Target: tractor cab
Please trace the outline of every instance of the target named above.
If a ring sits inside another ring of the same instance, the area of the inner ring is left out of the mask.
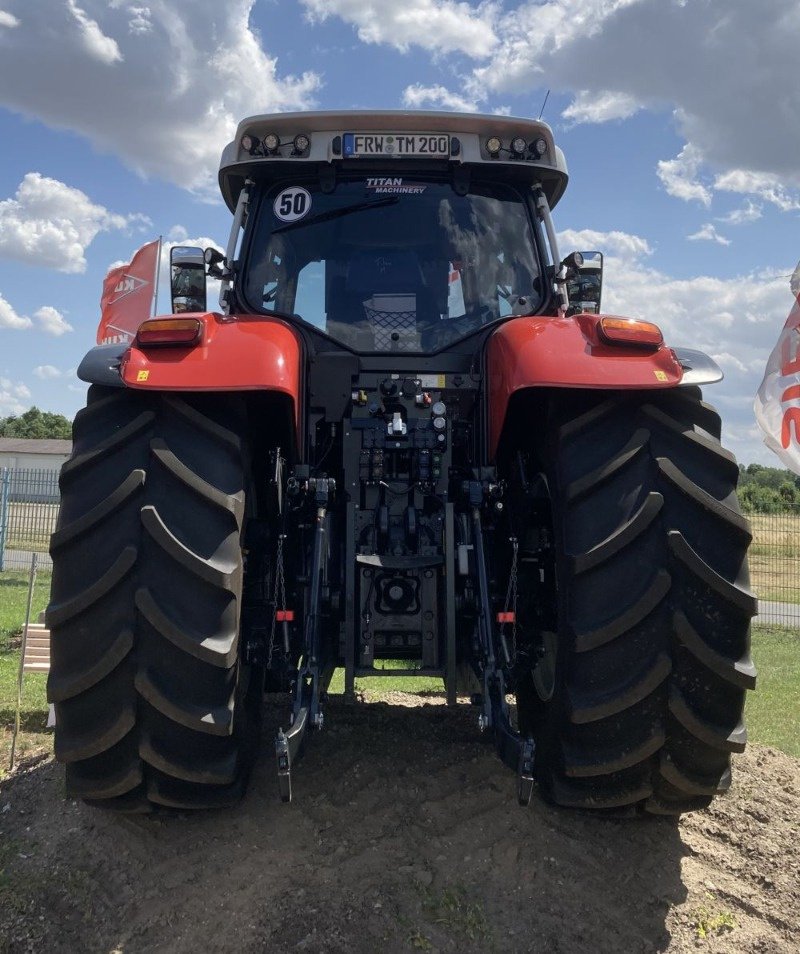
[[[223,305],[227,310],[293,316],[355,353],[433,353],[484,327],[513,316],[554,311],[553,248],[548,245],[549,208],[557,202],[567,182],[566,165],[547,125],[529,120],[433,113],[385,113],[285,114],[244,120],[224,153],[219,177],[223,194],[235,212],[246,203],[233,234],[228,260],[236,256],[240,224],[245,232],[238,249],[235,282],[223,289]]]

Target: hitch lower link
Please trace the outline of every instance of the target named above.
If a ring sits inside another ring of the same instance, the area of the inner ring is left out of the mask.
[[[335,490],[335,481],[331,479],[310,480],[304,490],[313,496],[316,509],[315,528],[313,544],[308,612],[305,623],[302,663],[296,674],[293,690],[293,701],[290,726],[286,731],[279,729],[275,742],[279,795],[284,803],[292,800],[292,767],[302,754],[306,732],[309,726],[322,730],[324,717],[321,705],[321,664],[319,646],[319,624],[321,608],[321,590],[324,565],[327,555],[327,509],[331,495]]]
[[[497,752],[501,760],[517,774],[517,797],[520,805],[527,806],[531,800],[534,781],[535,744],[532,738],[522,736],[513,725],[506,697],[506,684],[503,667],[510,667],[512,660],[505,637],[501,629],[497,635],[497,650],[495,646],[495,633],[485,557],[481,509],[486,496],[492,497],[492,485],[487,489],[485,482],[470,481],[467,488],[472,517],[474,554],[477,572],[479,611],[477,623],[479,642],[483,657],[483,680],[482,711],[479,716],[480,731],[491,730]],[[503,658],[498,663],[498,652]]]

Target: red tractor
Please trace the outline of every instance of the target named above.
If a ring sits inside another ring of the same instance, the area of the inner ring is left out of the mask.
[[[730,785],[730,754],[744,749],[743,702],[756,677],[749,653],[749,624],[756,607],[745,559],[751,533],[736,501],[737,464],[720,443],[720,419],[697,388],[722,376],[706,354],[666,346],[656,324],[600,313],[602,257],[574,252],[562,260],[550,214],[568,181],[564,158],[545,123],[503,117],[424,112],[341,112],[259,116],[244,120],[223,155],[218,180],[234,219],[226,253],[185,249],[173,259],[173,314],[144,321],[134,339],[90,350],[78,372],[92,387],[74,426],[74,454],[61,473],[62,508],[53,544],[51,698],[57,710],[56,756],[66,764],[68,794],[111,809],[202,808],[231,804],[242,795],[257,753],[264,690],[288,693],[286,726],[275,742],[280,793],[289,799],[293,767],[307,732],[322,730],[325,693],[334,670],[343,667],[348,697],[356,680],[386,672],[443,678],[449,704],[469,692],[478,722],[518,777],[519,799],[527,803],[534,783],[556,805],[672,814],[703,807]],[[219,312],[206,310],[206,274],[221,279]]]

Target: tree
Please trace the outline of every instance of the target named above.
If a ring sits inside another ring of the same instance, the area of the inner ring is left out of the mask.
[[[62,415],[49,412],[44,412],[36,407],[33,407],[18,417],[12,416],[5,418],[0,418],[0,437],[34,439],[71,439],[72,433],[72,423]]]

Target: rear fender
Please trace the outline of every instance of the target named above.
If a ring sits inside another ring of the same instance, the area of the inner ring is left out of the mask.
[[[682,383],[683,369],[674,352],[666,346],[651,350],[606,344],[600,340],[597,330],[599,315],[580,314],[559,318],[545,316],[519,318],[506,322],[488,340],[486,360],[489,410],[489,457],[494,458],[505,423],[511,398],[515,393],[532,388],[622,389],[655,390],[674,388]]]
[[[103,384],[113,383],[108,379],[116,373],[122,386],[145,391],[274,391],[288,396],[292,404],[295,426],[299,428],[300,405],[301,343],[297,335],[288,324],[276,318],[244,316],[230,317],[214,313],[194,313],[180,316],[196,318],[203,323],[203,335],[199,344],[191,347],[139,347],[135,341],[129,346],[107,346],[108,353],[94,354],[102,349],[93,349],[80,366],[92,380],[102,372]]]

